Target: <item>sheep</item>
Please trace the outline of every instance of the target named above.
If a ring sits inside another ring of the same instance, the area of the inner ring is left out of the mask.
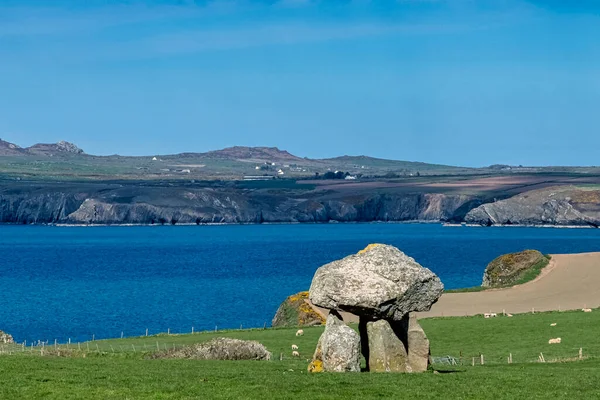
[[[291,346],[292,350],[298,350],[298,346],[294,344]]]
[[[509,313],[507,313],[506,316],[509,317],[513,317],[513,315]]]
[[[551,323],[550,326],[555,327],[553,326],[557,326],[557,323]]]
[[[587,313],[592,312],[592,309],[588,308],[583,308],[582,311]]]
[[[485,313],[484,315],[484,319],[485,318],[497,317],[497,314],[495,313]]]
[[[298,351],[293,351],[292,354],[293,357],[300,357],[300,355]]]
[[[296,332],[296,336],[302,336],[304,335],[304,331],[301,329],[300,329]]]
[[[555,339],[550,339],[548,342],[548,344],[560,344],[561,342],[561,338],[553,338]]]
[[[497,314],[495,313],[490,313],[490,317],[497,317]]]

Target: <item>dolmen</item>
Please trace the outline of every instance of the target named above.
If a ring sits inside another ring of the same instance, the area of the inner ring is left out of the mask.
[[[435,274],[395,247],[381,244],[373,244],[356,254],[320,267],[314,275],[309,292],[309,299],[313,304],[330,310],[323,333],[319,340],[311,363],[308,369],[312,372],[360,372],[360,353],[365,357],[368,370],[372,372],[424,372],[428,368],[430,351],[429,341],[413,313],[429,310],[442,294],[444,286]],[[349,312],[359,317],[358,333],[343,322],[340,311]]]

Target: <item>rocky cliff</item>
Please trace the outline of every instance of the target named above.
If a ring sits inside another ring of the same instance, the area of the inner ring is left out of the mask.
[[[76,185],[30,186],[24,185],[0,188],[0,223],[122,224],[162,224],[313,222],[430,221],[460,221],[468,210],[482,203],[481,199],[472,196],[419,193],[342,193],[314,190],[275,190],[201,187],[197,188],[145,186],[101,185],[83,187]]]
[[[544,225],[567,226],[589,226],[596,227],[600,226],[600,189],[592,187],[561,186],[526,192],[508,199],[482,205],[468,212],[464,218],[467,223],[486,225]]]

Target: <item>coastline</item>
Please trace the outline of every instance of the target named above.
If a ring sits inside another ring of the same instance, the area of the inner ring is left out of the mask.
[[[564,225],[542,224],[516,224],[504,225],[500,224],[487,226],[488,225],[459,223],[449,223],[442,221],[420,220],[394,221],[337,221],[333,220],[325,222],[263,222],[259,223],[253,222],[217,222],[195,223],[158,224],[126,223],[82,224],[58,223],[31,223],[29,224],[0,222],[0,226],[41,226],[64,227],[141,227],[145,226],[150,227],[177,226],[214,226],[237,225],[304,225],[351,224],[391,224],[412,225],[434,225],[438,224],[448,228],[543,228],[566,229],[600,229],[600,227],[585,225]]]

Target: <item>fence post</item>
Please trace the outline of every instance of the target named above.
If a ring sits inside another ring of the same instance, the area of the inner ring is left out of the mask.
[[[148,328],[146,328],[145,336],[147,337],[148,335]]]
[[[481,365],[484,365],[484,355],[482,354],[480,354],[480,361]]]
[[[582,348],[580,348],[579,351],[578,356],[579,360],[582,360],[583,358]]]
[[[283,353],[280,353],[280,361],[283,361]]]
[[[124,336],[124,332],[122,330],[121,334],[121,338],[122,340]]]
[[[192,328],[191,333],[194,334],[194,328],[192,325]]]
[[[473,357],[472,360],[472,365],[474,368],[475,364],[475,357]]]

